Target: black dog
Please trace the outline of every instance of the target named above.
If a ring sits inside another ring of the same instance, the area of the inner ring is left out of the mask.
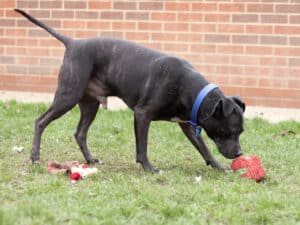
[[[105,38],[100,38],[76,40],[63,36],[54,30],[21,10],[15,10],[35,24],[43,28],[65,45],[66,49],[64,59],[59,73],[58,84],[54,100],[50,108],[35,121],[35,132],[31,155],[33,163],[39,162],[40,143],[42,132],[49,123],[61,116],[78,104],[81,112],[81,117],[75,135],[78,144],[88,164],[100,161],[92,157],[86,143],[87,131],[97,112],[99,104],[98,97],[119,96],[134,112],[134,126],[136,141],[136,159],[146,171],[156,172],[147,158],[147,137],[150,124],[152,120],[165,120],[177,122],[184,133],[203,157],[208,165],[220,169],[224,169],[213,157],[204,143],[201,137],[194,133],[200,125],[215,143],[222,154],[229,159],[238,157],[242,154],[239,141],[239,137],[243,130],[243,113],[246,105],[237,97],[225,97],[219,88],[212,87],[202,98],[201,106],[195,107],[194,115],[191,113],[199,92],[210,83],[203,77],[186,61],[127,41]],[[190,122],[193,116],[196,121]]]

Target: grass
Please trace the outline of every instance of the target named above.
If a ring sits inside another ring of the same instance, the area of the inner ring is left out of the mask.
[[[73,136],[79,117],[79,110],[76,108],[48,126],[43,135],[41,151],[41,166],[32,166],[29,157],[33,133],[33,121],[49,106],[42,104],[22,104],[14,102],[0,103],[0,175],[0,225],[66,224],[198,224],[300,224],[300,137],[300,122],[290,121],[272,124],[257,118],[245,121],[245,131],[241,137],[241,144],[246,155],[256,154],[261,158],[267,171],[267,178],[260,183],[239,178],[236,174],[220,172],[206,166],[199,154],[185,138],[176,124],[161,122],[152,123],[149,136],[149,157],[154,165],[166,171],[162,174],[145,174],[140,165],[135,163],[135,144],[133,130],[133,116],[131,111],[99,111],[96,119],[90,129],[88,141],[92,153],[104,161],[105,165],[96,165],[99,172],[93,176],[78,182],[75,186],[71,186],[66,175],[50,175],[46,173],[46,163],[51,160],[65,161],[76,160],[84,162]],[[210,140],[203,134],[206,142],[218,160],[229,166],[231,161],[224,158],[219,154]],[[291,130],[297,133],[284,136],[279,135],[282,129]],[[12,146],[24,146],[23,154],[12,151]],[[199,173],[203,177],[200,183],[194,182]]]

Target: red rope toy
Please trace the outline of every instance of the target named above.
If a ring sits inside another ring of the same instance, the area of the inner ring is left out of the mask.
[[[235,172],[238,172],[243,173],[239,176],[244,177],[250,179],[256,180],[258,182],[264,179],[266,172],[259,157],[255,156],[247,156],[245,157],[240,157],[234,160],[231,165],[231,169]]]

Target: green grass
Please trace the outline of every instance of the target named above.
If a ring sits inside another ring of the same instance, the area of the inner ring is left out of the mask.
[[[135,147],[132,112],[126,110],[116,112],[100,110],[96,119],[90,129],[88,141],[92,154],[104,160],[105,165],[96,165],[99,172],[93,176],[78,182],[75,186],[71,186],[66,175],[50,175],[46,173],[46,165],[49,160],[56,160],[63,162],[73,160],[84,162],[73,136],[79,117],[79,111],[77,107],[62,118],[49,125],[45,131],[42,140],[40,166],[32,166],[29,157],[32,141],[34,120],[49,106],[41,104],[21,104],[14,102],[0,104],[0,201],[0,225],[66,224],[186,224],[300,224],[300,137],[300,123],[291,121],[274,124],[258,119],[246,120],[245,131],[241,137],[241,142],[245,156],[255,154],[261,158],[267,171],[266,180],[260,183],[239,178],[235,173],[223,173],[206,166],[202,158],[183,135],[176,124],[164,122],[152,122],[149,137],[149,157],[154,165],[164,170],[163,174],[145,174],[140,165],[135,163]],[[217,151],[213,143],[203,134],[206,142],[217,159],[225,165],[230,165],[230,160],[225,159]],[[292,130],[297,134],[291,134],[283,137],[278,135],[282,129]],[[17,153],[12,150],[12,146],[24,146],[24,153]],[[195,183],[195,177],[200,173],[203,179],[200,183]],[[277,139],[271,138],[277,133]]]

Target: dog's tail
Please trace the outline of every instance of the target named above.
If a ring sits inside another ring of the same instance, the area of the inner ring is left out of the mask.
[[[40,27],[47,31],[49,33],[64,44],[66,47],[69,42],[70,42],[71,38],[64,36],[53,29],[40,21],[36,19],[30,15],[23,11],[19,9],[14,9],[14,10],[22,15],[30,21]]]

